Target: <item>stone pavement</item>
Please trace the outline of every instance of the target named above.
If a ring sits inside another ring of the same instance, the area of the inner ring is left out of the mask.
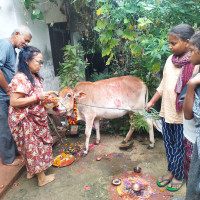
[[[24,165],[14,166],[9,166],[3,165],[1,161],[1,156],[0,159],[0,199],[1,197],[10,186],[13,185],[14,182],[25,169]]]

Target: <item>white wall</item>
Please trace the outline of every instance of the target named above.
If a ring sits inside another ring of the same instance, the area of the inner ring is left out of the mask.
[[[1,38],[9,37],[15,28],[20,25],[24,25],[28,26],[31,30],[33,35],[33,37],[30,43],[30,45],[34,46],[40,49],[43,55],[44,59],[44,65],[40,72],[41,72],[41,75],[44,79],[43,85],[45,90],[58,90],[59,86],[59,78],[55,76],[52,58],[52,55],[49,36],[48,27],[45,21],[40,21],[38,20],[32,21],[29,16],[29,12],[27,14],[19,0],[0,0],[0,22],[1,26],[0,37]]]
[[[45,20],[43,21],[36,20],[32,21],[30,18],[30,14],[24,9],[23,4],[20,3],[20,0],[0,0],[0,22],[1,26],[0,37],[1,38],[9,37],[12,33],[15,28],[20,25],[24,25],[28,26],[31,30],[33,35],[30,45],[34,46],[40,49],[43,55],[44,59],[44,65],[40,72],[41,72],[41,75],[44,79],[43,85],[45,90],[59,90],[59,77],[55,77],[52,56],[50,41],[49,32],[47,23],[55,22],[65,22],[68,20],[65,16],[61,11],[63,11],[63,0],[57,0],[56,3],[52,3],[47,0],[40,0],[39,6],[44,14]],[[70,21],[70,29],[71,41],[72,45],[77,43],[81,36],[80,36],[78,31],[84,31],[84,26],[80,24],[75,24],[78,22]]]
[[[1,27],[0,36],[1,40],[3,38],[8,38],[12,33],[14,29],[17,25],[17,21],[13,4],[12,0],[0,0],[0,23]]]
[[[52,3],[48,2],[47,0],[43,0],[43,4],[42,2],[41,7],[43,13],[45,17],[45,21],[48,25],[49,24],[52,22],[56,23],[57,22],[66,22],[67,20],[66,16],[62,13],[61,12],[62,9],[62,12],[65,12],[65,7],[63,6],[65,6],[63,2],[65,1],[63,0],[56,0],[56,2]]]

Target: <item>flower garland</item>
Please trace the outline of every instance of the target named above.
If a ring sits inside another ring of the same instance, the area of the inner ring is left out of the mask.
[[[72,124],[75,125],[78,119],[77,107],[77,103],[75,97],[74,100],[74,109],[75,119],[71,119],[73,118],[71,116],[67,116],[68,121],[72,126]]]

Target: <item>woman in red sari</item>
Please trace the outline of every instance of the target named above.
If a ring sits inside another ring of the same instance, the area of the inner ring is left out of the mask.
[[[40,50],[36,48],[31,46],[27,46],[20,51],[19,58],[18,71],[14,77],[9,85],[11,93],[10,97],[9,118],[9,124],[12,134],[14,140],[15,140],[19,152],[24,159],[27,170],[27,178],[29,179],[36,175],[38,179],[38,186],[42,186],[48,183],[53,181],[55,179],[55,175],[51,174],[47,176],[45,175],[44,171],[52,165],[53,163],[52,145],[53,141],[51,136],[49,132],[49,128],[47,118],[47,114],[43,104],[44,101],[49,98],[49,92],[44,92],[43,89],[41,79],[38,73],[43,63],[43,58]]]

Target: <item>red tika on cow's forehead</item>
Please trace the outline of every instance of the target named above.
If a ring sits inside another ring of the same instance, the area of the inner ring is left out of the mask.
[[[68,87],[65,88],[59,92],[59,96],[64,97],[69,90],[70,92],[70,88],[66,88]]]

